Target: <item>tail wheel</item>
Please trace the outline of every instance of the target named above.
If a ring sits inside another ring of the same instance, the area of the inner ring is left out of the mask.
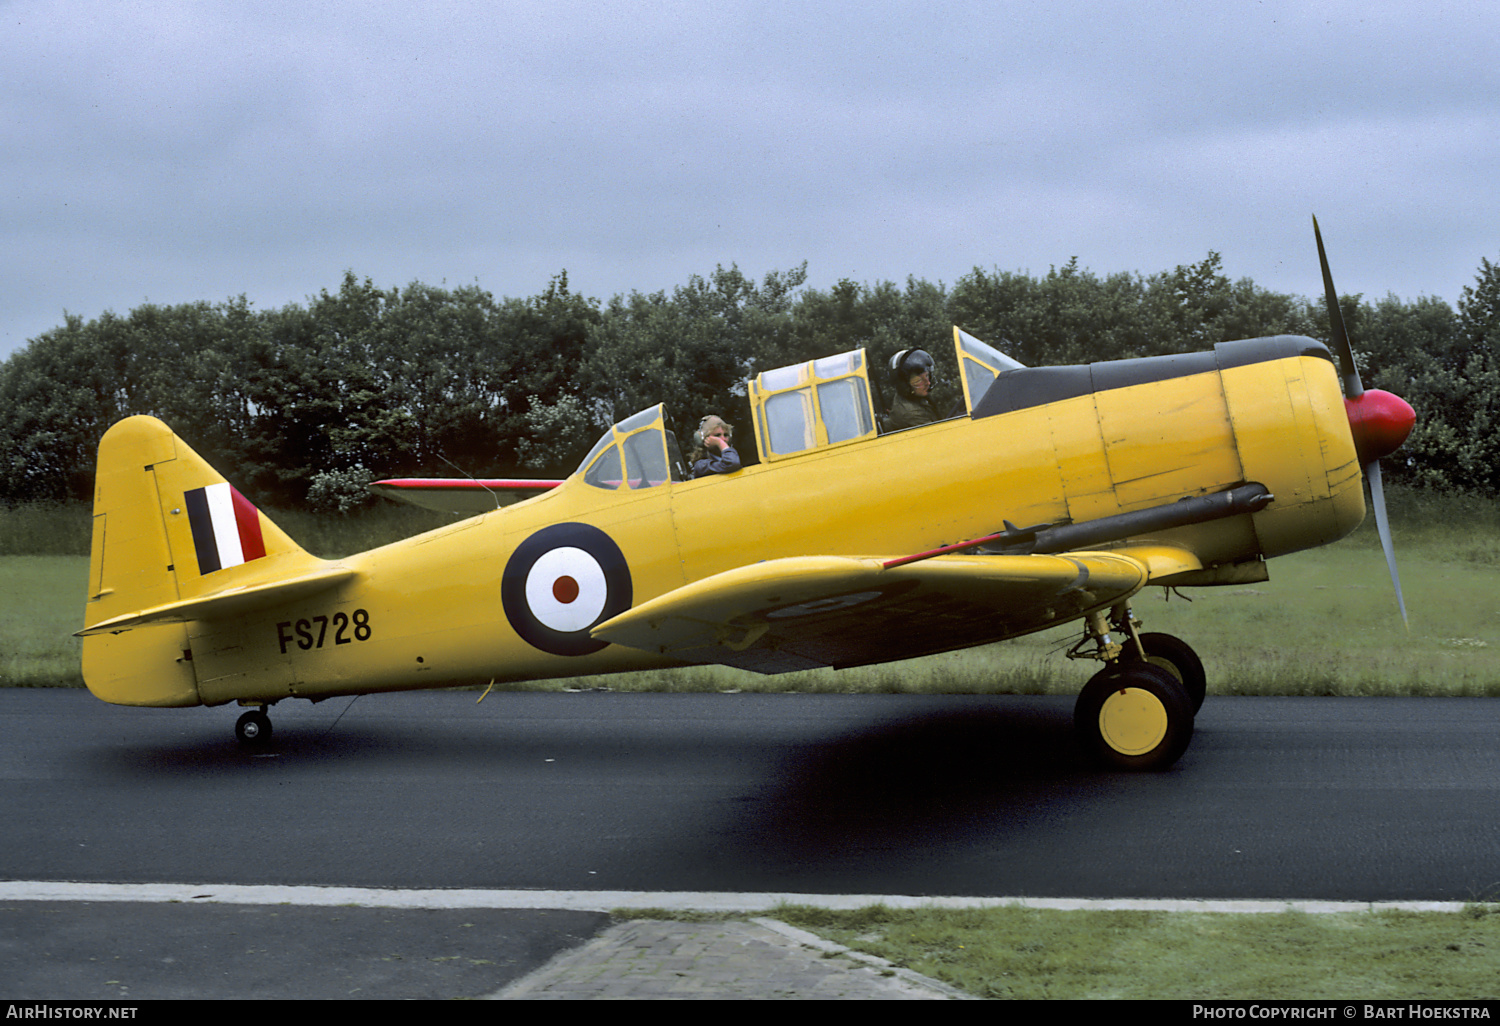
[[[238,720],[235,729],[237,739],[244,745],[263,746],[269,742],[272,734],[272,726],[268,715],[261,708],[243,714]]]
[[[1111,666],[1095,675],[1084,687],[1074,708],[1075,728],[1086,751],[1105,764],[1120,769],[1139,771],[1164,770],[1176,762],[1187,748],[1193,734],[1194,716],[1191,701],[1185,690],[1170,672],[1152,664],[1138,661]]]
[[[1170,673],[1180,684],[1188,696],[1194,714],[1201,709],[1206,696],[1206,674],[1201,660],[1190,646],[1175,636],[1163,633],[1146,633],[1138,636],[1145,653],[1145,661]],[[1140,660],[1133,644],[1126,642],[1122,659],[1127,662]]]

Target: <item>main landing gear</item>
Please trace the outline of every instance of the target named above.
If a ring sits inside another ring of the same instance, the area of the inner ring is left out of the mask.
[[[1163,770],[1174,764],[1187,748],[1193,733],[1195,716],[1206,695],[1206,678],[1201,661],[1187,644],[1169,634],[1138,634],[1128,606],[1120,605],[1106,614],[1101,610],[1086,618],[1086,637],[1067,654],[1073,658],[1094,658],[1106,664],[1082,689],[1074,709],[1075,729],[1086,752],[1103,764],[1125,770]]]
[[[236,737],[241,744],[253,747],[262,747],[269,743],[272,735],[272,725],[266,710],[268,706],[259,706],[240,716],[235,727]]]

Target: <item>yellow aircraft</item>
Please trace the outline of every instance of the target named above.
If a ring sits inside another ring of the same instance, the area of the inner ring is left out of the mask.
[[[1295,335],[1221,343],[1208,352],[1062,367],[1026,368],[955,327],[965,412],[929,425],[881,433],[863,350],[760,373],[748,383],[760,464],[688,481],[660,405],[613,425],[566,481],[502,509],[493,483],[447,482],[440,490],[490,511],[347,559],[323,560],[306,553],[158,420],[136,416],[114,425],[100,441],[83,659],[86,684],[103,701],[138,706],[248,705],[235,730],[242,741],[265,743],[272,729],[265,709],[279,701],[715,663],[766,673],[872,664],[1000,641],[1077,619],[1084,634],[1070,655],[1103,663],[1076,702],[1075,726],[1087,749],[1112,766],[1153,770],[1171,765],[1187,747],[1206,687],[1200,659],[1178,638],[1140,632],[1129,602],[1145,585],[1212,586],[1267,580],[1265,559],[1338,540],[1364,519],[1363,465],[1389,555],[1377,460],[1402,444],[1415,419],[1402,399],[1361,387],[1318,237],[1335,348]],[[429,495],[419,482],[390,482],[387,492]]]

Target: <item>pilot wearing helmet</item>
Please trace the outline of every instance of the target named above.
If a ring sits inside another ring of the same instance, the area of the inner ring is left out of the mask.
[[[892,431],[932,423],[939,419],[930,396],[933,380],[934,360],[926,351],[919,349],[897,351],[890,360],[890,380],[895,394],[885,421],[886,429]]]

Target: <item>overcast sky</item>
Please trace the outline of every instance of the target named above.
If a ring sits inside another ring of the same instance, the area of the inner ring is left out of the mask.
[[[564,268],[574,291],[600,298],[669,288],[731,262],[755,278],[808,261],[810,285],[920,278],[950,284],[975,266],[1040,274],[1075,257],[1095,273],[1164,271],[1220,251],[1228,276],[1308,297],[1322,293],[1309,215],[1318,214],[1340,292],[1457,300],[1484,257],[1500,262],[1500,5],[1491,0],[1128,2],[630,2],[412,2],[0,0],[0,357],[72,315],[246,295],[258,309],[276,308],[338,286],[346,268],[381,285],[477,283],[498,296],[533,296]]]

